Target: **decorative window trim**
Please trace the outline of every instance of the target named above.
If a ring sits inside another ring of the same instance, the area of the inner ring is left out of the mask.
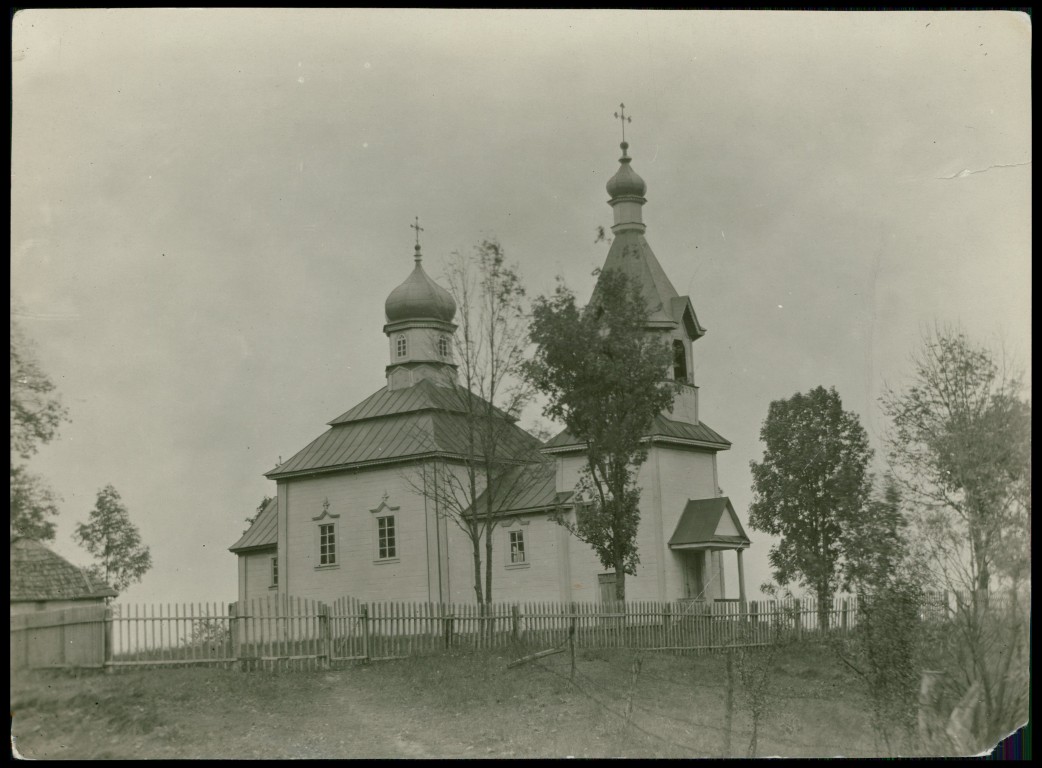
[[[407,356],[408,344],[406,334],[399,334],[396,338],[395,342],[396,356],[398,358],[403,358]]]
[[[374,514],[378,514],[385,511],[396,512],[400,509],[400,506],[393,506],[388,504],[388,495],[386,491],[381,500],[380,504],[375,507],[370,509],[369,511]]]
[[[316,546],[317,562],[315,566],[316,569],[326,569],[337,568],[340,566],[339,537],[339,527],[337,522],[320,523],[316,528]],[[322,542],[323,528],[329,527],[333,536],[332,549],[332,562],[322,563]]]
[[[273,557],[270,557],[269,570],[269,589],[278,589],[278,559],[277,555]]]
[[[317,516],[310,518],[314,521],[319,521],[327,517],[336,520],[341,516],[337,513],[330,513],[329,510],[330,505],[328,498],[325,498],[323,504],[323,511]]]

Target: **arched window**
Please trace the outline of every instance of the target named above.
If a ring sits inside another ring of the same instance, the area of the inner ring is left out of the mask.
[[[406,338],[404,334],[397,336],[396,345],[396,351],[397,357],[405,357],[407,352],[407,342]]]
[[[444,336],[441,336],[438,341],[438,349],[440,357],[449,357],[449,344],[448,337]]]
[[[686,356],[684,341],[677,339],[673,341],[673,376],[676,381],[682,383],[688,383]]]

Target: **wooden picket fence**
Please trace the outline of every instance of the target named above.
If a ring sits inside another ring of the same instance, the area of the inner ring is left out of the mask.
[[[593,603],[528,602],[485,605],[387,602],[366,602],[346,596],[329,603],[285,596],[271,596],[238,604],[197,603],[101,606],[12,616],[12,667],[104,667],[109,669],[201,665],[245,668],[316,669],[340,662],[392,659],[432,654],[443,651],[557,646],[570,636],[576,647],[591,649],[627,648],[700,654],[737,646],[765,646],[783,634],[795,641],[822,635],[815,600],[737,601],[704,601]],[[858,600],[839,596],[829,608],[829,633],[853,631],[858,623]],[[925,619],[938,617],[936,605],[921,615]]]

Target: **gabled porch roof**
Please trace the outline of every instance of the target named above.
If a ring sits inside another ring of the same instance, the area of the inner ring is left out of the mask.
[[[728,497],[715,497],[704,499],[689,500],[668,543],[670,549],[742,549],[748,547],[751,543],[742,526]]]

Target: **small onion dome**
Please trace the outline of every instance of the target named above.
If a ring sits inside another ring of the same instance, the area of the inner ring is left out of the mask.
[[[395,322],[418,319],[433,319],[451,323],[456,313],[456,304],[449,292],[440,286],[429,277],[422,267],[418,257],[415,268],[406,280],[391,292],[385,303],[385,311],[388,322]]]
[[[644,181],[630,166],[631,159],[626,153],[628,142],[623,142],[619,145],[623,151],[623,155],[620,159],[621,166],[617,172],[607,183],[606,188],[609,195],[613,199],[618,197],[629,196],[643,197],[646,191],[646,185]]]

